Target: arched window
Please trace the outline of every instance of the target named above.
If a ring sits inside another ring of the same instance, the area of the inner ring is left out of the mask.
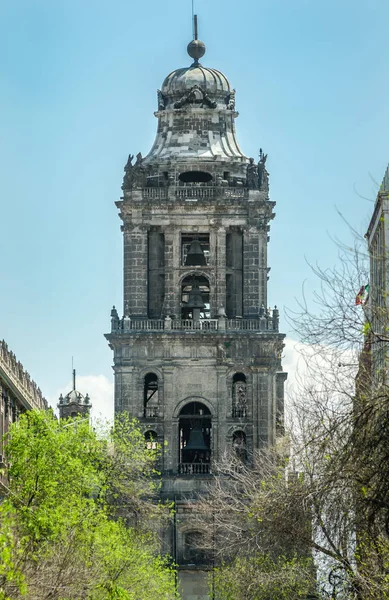
[[[187,319],[210,318],[210,288],[208,279],[204,276],[198,275],[189,275],[183,279],[181,286],[181,302],[182,306],[181,315],[183,319]]]
[[[233,433],[232,444],[233,449],[237,458],[243,462],[247,462],[247,446],[246,435],[244,431],[238,430]]]
[[[232,416],[236,418],[242,418],[247,416],[247,389],[246,376],[242,373],[237,373],[233,375],[232,392]]]
[[[149,430],[144,435],[146,448],[149,450],[157,450],[158,447],[157,434],[155,431]]]
[[[179,414],[179,473],[191,475],[208,473],[210,472],[211,450],[211,432],[212,426],[210,410],[203,403],[195,401],[186,404]]]
[[[153,417],[158,417],[159,400],[158,395],[158,378],[156,374],[152,373],[148,373],[144,379],[144,396],[143,400],[144,404],[144,417],[155,418]]]

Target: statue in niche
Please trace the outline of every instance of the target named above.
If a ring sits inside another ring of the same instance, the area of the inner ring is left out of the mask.
[[[158,89],[157,91],[158,109],[159,111],[164,110],[165,110],[166,106],[165,107],[166,103],[165,97],[161,91],[161,90]]]
[[[233,409],[234,416],[239,417],[245,417],[247,414],[247,391],[246,382],[239,381],[234,384],[234,390],[233,399],[234,405]]]
[[[261,147],[259,152],[258,171],[258,186],[260,190],[268,192],[269,190],[269,174],[266,168],[266,161],[268,155],[263,153],[262,149]]]
[[[247,180],[247,187],[250,189],[257,189],[258,187],[258,169],[256,164],[255,163],[254,158],[250,158],[249,160],[249,164],[247,166],[246,176]]]
[[[230,93],[227,100],[227,109],[231,110],[235,110],[235,96],[236,92],[234,88]]]

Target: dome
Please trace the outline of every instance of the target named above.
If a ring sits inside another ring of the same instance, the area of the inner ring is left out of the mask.
[[[190,67],[177,69],[168,75],[164,80],[161,91],[164,95],[168,96],[181,95],[190,90],[195,86],[199,86],[210,94],[215,95],[221,94],[226,95],[231,92],[231,87],[229,82],[225,75],[216,69],[205,67],[199,64],[192,64]]]
[[[73,389],[66,395],[64,399],[65,403],[69,404],[76,403],[82,403],[84,399],[83,395],[79,392],[77,390]]]

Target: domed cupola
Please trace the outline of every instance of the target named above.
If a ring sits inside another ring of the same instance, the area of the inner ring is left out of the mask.
[[[246,186],[248,159],[241,150],[237,141],[234,122],[238,114],[235,108],[235,91],[224,74],[215,69],[203,66],[198,60],[204,56],[206,47],[197,37],[197,20],[195,16],[194,39],[188,44],[188,53],[192,60],[190,66],[173,71],[166,77],[158,94],[158,105],[155,115],[158,119],[157,135],[151,151],[143,158],[141,154],[137,155],[136,163],[132,165],[133,155],[129,157],[122,186],[125,193],[134,188],[189,185],[198,184],[209,185]]]
[[[88,393],[84,396],[78,391],[76,389],[76,372],[73,368],[73,389],[64,396],[61,394],[59,398],[58,406],[60,419],[81,416],[88,416],[91,408],[91,403]]]

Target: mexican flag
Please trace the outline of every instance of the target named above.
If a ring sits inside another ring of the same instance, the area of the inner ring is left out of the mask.
[[[358,293],[356,297],[355,304],[358,305],[364,305],[367,303],[369,295],[369,284],[362,286]]]

